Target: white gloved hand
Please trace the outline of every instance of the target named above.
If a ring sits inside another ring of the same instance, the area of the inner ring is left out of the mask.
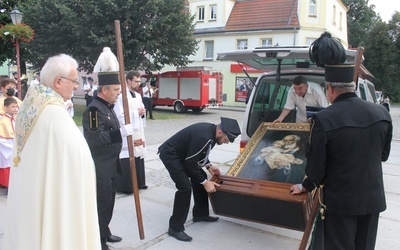
[[[127,124],[125,125],[120,128],[120,132],[122,137],[126,137],[133,134],[133,129],[132,124]]]

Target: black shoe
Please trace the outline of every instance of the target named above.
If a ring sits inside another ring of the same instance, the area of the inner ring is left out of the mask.
[[[106,239],[108,243],[109,242],[113,242],[111,243],[119,242],[123,239],[122,238],[118,236],[112,235],[111,235]]]
[[[138,189],[148,189],[148,186],[146,185],[144,185],[140,188]]]
[[[193,238],[188,235],[183,231],[176,231],[172,229],[168,229],[168,235],[169,235],[177,239],[177,240],[184,241],[191,241],[192,239]]]
[[[151,120],[156,120],[152,117],[150,117]]]
[[[103,243],[102,244],[101,248],[102,246],[101,250],[111,250],[107,244]]]
[[[193,217],[193,222],[202,222],[200,221],[207,222],[216,222],[219,218],[220,217],[205,216],[203,217]]]

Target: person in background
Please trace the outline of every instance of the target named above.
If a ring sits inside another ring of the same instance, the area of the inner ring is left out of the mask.
[[[12,162],[12,156],[14,140],[15,132],[15,118],[18,111],[18,104],[15,98],[9,97],[4,100],[4,104],[5,114],[0,117],[0,186],[8,187],[9,181],[9,175],[10,169]]]
[[[0,115],[2,115],[5,113],[4,106],[4,100],[7,98],[11,97],[15,99],[17,101],[18,107],[21,107],[22,102],[19,98],[15,96],[15,92],[16,82],[13,80],[9,78],[3,78],[0,83],[0,87],[2,92],[2,94],[0,97]]]
[[[88,77],[86,82],[83,85],[83,90],[85,93],[86,106],[88,106],[92,100],[93,96],[92,88],[93,86],[93,79],[92,77]]]
[[[389,96],[385,96],[385,98],[383,100],[382,104],[390,113],[390,101]]]
[[[137,91],[141,83],[140,76],[140,72],[132,70],[126,74],[127,92],[127,97],[129,109],[130,122],[133,126],[134,132],[132,136],[137,179],[137,183],[138,189],[147,189],[145,174],[145,165],[144,158],[146,151],[146,145],[144,132],[144,128],[146,124],[145,116],[146,110],[144,107],[141,96]],[[116,189],[118,192],[129,193],[133,192],[131,176],[131,171],[127,139],[124,136],[122,150],[120,155],[121,161],[121,166],[122,174],[116,177]],[[125,125],[125,121],[122,97],[122,95],[120,95],[114,109],[119,121],[120,125]]]
[[[279,117],[272,122],[282,122],[289,113],[293,109],[297,108],[296,117],[296,122],[299,123],[303,122],[307,122],[306,110],[306,106],[312,106],[327,107],[328,103],[325,95],[322,88],[318,84],[314,83],[309,83],[305,77],[301,76],[297,76],[297,77],[293,79],[293,83],[288,93],[286,103]]]
[[[154,120],[153,113],[152,114],[153,108],[152,97],[154,93],[154,91],[151,86],[149,80],[146,80],[145,85],[142,89],[143,95],[143,100],[146,110],[146,117],[148,113],[150,115],[150,119]]]
[[[34,85],[39,85],[40,83],[40,74],[35,74],[37,75],[33,76],[33,78],[29,85],[29,86]]]
[[[21,84],[18,82],[22,79],[18,79],[18,72],[13,72],[13,77],[12,77],[16,84],[17,87],[19,85],[17,84]],[[15,91],[14,96],[18,97],[18,88],[15,88]]]
[[[110,249],[106,242],[120,242],[122,238],[112,234],[109,225],[112,218],[115,201],[116,190],[115,189],[115,179],[118,174],[121,174],[121,169],[119,156],[122,146],[122,138],[133,134],[132,124],[128,124],[121,127],[113,108],[121,92],[121,85],[119,79],[119,66],[115,56],[107,46],[100,55],[95,67],[99,69],[98,76],[99,87],[98,88],[98,94],[86,108],[83,114],[82,121],[84,136],[89,146],[95,165],[96,174],[97,194],[98,222],[100,229],[101,250],[106,250]]]
[[[49,58],[43,67],[41,73],[41,84],[29,88],[25,99],[17,114],[14,149],[7,201],[7,212],[2,249],[6,250],[45,249],[74,249],[87,250],[100,249],[100,241],[96,205],[96,181],[93,160],[88,146],[80,130],[65,109],[64,102],[71,98],[71,94],[78,82],[78,64],[75,59],[65,54],[61,54]]]
[[[175,197],[172,216],[170,216],[168,234],[180,241],[190,241],[193,239],[184,232],[184,224],[187,218],[189,210],[192,190],[194,199],[193,218],[193,222],[214,222],[218,220],[218,217],[209,216],[209,206],[207,193],[216,192],[216,188],[220,185],[207,179],[207,173],[201,168],[205,168],[213,175],[220,175],[219,169],[211,164],[208,158],[211,150],[216,144],[221,145],[225,143],[233,142],[240,133],[240,129],[236,120],[228,118],[221,117],[221,123],[217,124],[207,123],[198,123],[187,127],[178,132],[161,145],[158,150],[159,156],[168,171],[178,190],[175,194]]]
[[[319,187],[322,193],[320,215],[317,219],[312,245],[314,249],[374,249],[380,212],[386,210],[386,205],[382,171],[382,162],[389,158],[393,128],[391,118],[387,110],[382,106],[367,102],[357,97],[355,90],[356,86],[353,81],[354,65],[341,64],[337,65],[325,65],[325,76],[327,96],[332,105],[316,113],[311,119],[311,131],[308,148],[307,157],[306,176],[302,183],[291,186],[291,194],[298,194],[304,192],[310,192]]]

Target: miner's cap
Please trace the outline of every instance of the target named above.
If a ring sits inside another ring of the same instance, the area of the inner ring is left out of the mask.
[[[221,120],[220,127],[223,133],[227,135],[227,137],[230,142],[234,142],[234,141],[237,136],[241,134],[240,128],[238,124],[237,120],[229,118],[223,117],[221,117]]]
[[[328,82],[353,82],[353,81],[355,66],[354,64],[337,64],[333,65],[325,65],[325,81]]]

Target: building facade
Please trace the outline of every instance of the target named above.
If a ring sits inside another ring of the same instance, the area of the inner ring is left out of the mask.
[[[240,85],[243,80],[247,78],[236,62],[224,62],[216,60],[219,52],[242,49],[250,49],[263,46],[288,46],[309,45],[323,33],[327,31],[340,40],[345,47],[347,47],[347,6],[340,0],[187,0],[187,9],[195,18],[195,25],[194,36],[198,42],[198,52],[189,59],[194,62],[187,66],[206,66],[211,67],[216,71],[222,72],[224,77],[223,93],[224,97],[224,105],[243,106],[245,99],[241,94]],[[260,71],[247,67],[247,73],[256,80]],[[175,67],[166,67],[162,71],[175,70]]]

